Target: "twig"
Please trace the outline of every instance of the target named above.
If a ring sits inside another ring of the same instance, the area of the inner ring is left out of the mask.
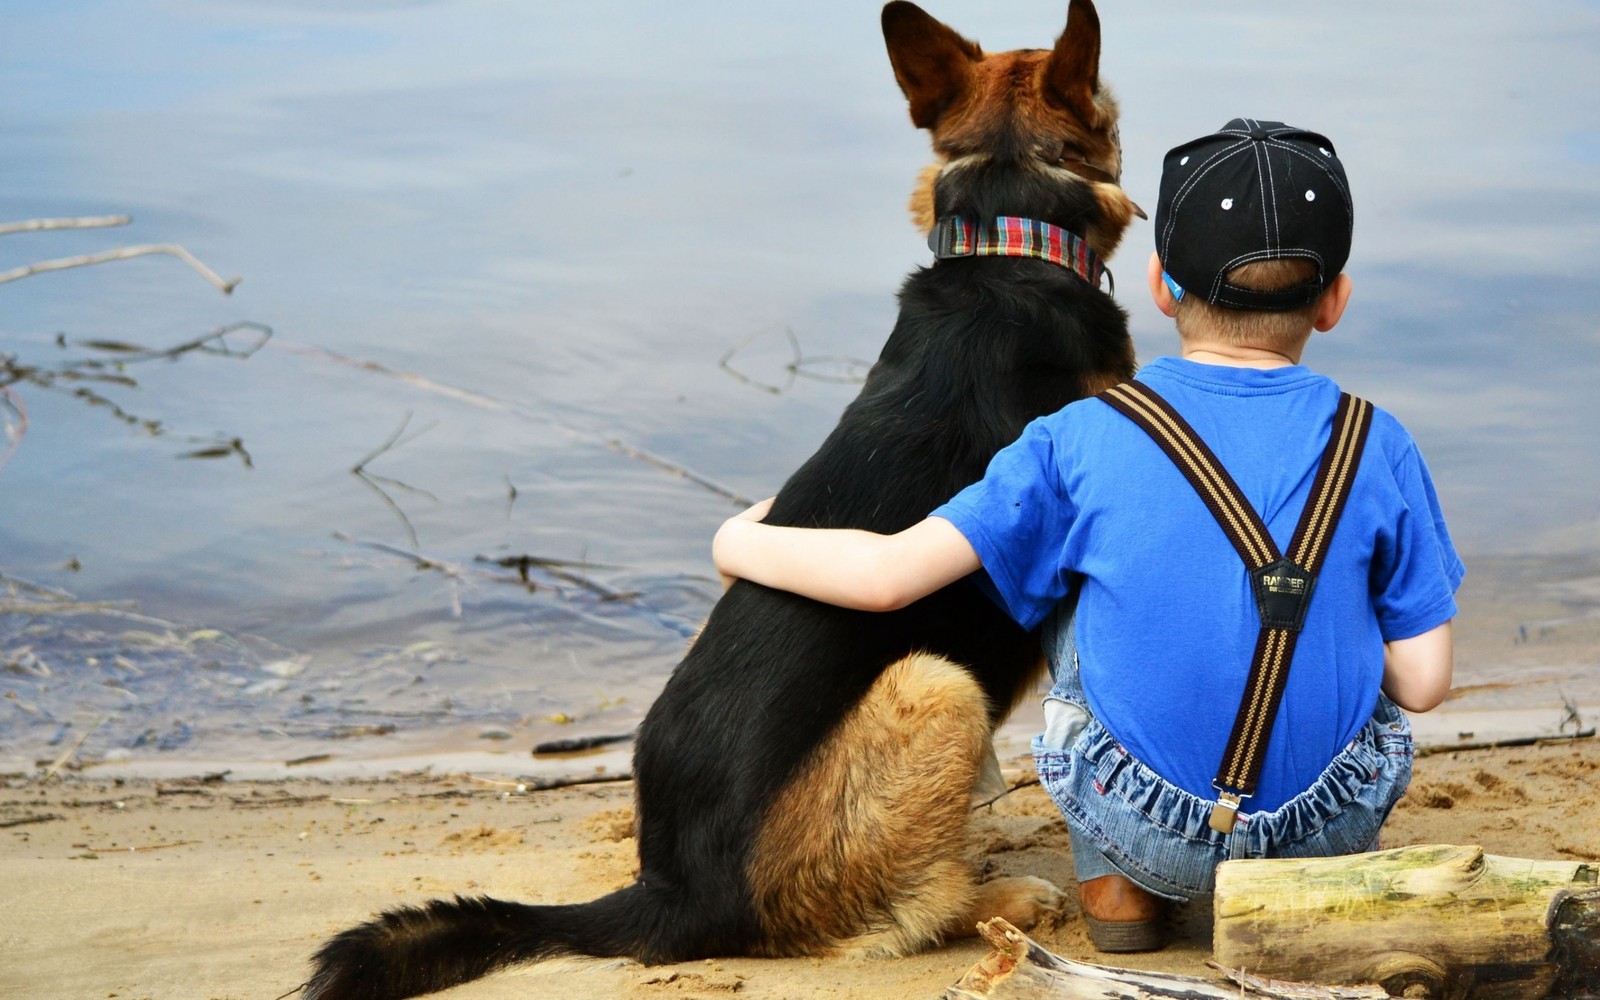
[[[1596,729],[1592,727],[1578,732],[1528,736],[1486,741],[1419,746],[1415,748],[1415,756],[1428,756],[1441,753],[1459,751],[1529,746],[1564,742],[1592,738],[1596,735]]]
[[[620,601],[633,600],[640,596],[637,592],[620,592],[595,582],[584,574],[568,572],[567,567],[586,569],[591,568],[609,569],[615,567],[581,560],[571,561],[523,554],[503,557],[475,556],[475,561],[517,570],[519,581],[531,588],[533,584],[529,575],[530,568],[538,568],[559,580],[579,587],[607,601]]]
[[[98,264],[152,254],[163,254],[177,257],[225,294],[230,294],[242,278],[223,279],[178,244],[147,244],[94,253],[42,261],[0,273],[0,285],[44,272]]]
[[[74,601],[75,597],[71,592],[51,586],[37,583],[12,575],[0,573],[0,581],[4,581],[13,592],[18,588],[34,593],[50,597],[57,600],[66,601]]]
[[[315,795],[285,795],[271,798],[255,799],[236,797],[230,797],[230,801],[233,806],[241,808],[265,808],[283,805],[301,805],[330,800],[331,796],[327,794]]]
[[[762,382],[740,371],[731,364],[733,358],[756,340],[766,336],[774,327],[764,328],[742,340],[727,350],[718,362],[718,367],[740,382],[773,395],[781,394],[792,387],[797,377],[834,384],[861,384],[866,377],[856,371],[871,369],[871,363],[860,359],[839,355],[803,356],[798,339],[792,328],[785,325],[780,327],[789,342],[791,358],[783,367],[787,377],[781,386]],[[843,368],[846,374],[827,374],[812,370],[826,363]]]
[[[866,380],[865,370],[870,370],[872,363],[862,359],[841,355],[804,356],[795,362],[796,375],[814,381],[835,384],[845,384],[860,385]],[[822,373],[813,370],[824,363],[830,363],[841,367],[846,370],[846,374],[835,375]]]
[[[538,791],[591,784],[624,782],[633,780],[632,771],[626,772],[570,776],[551,778],[526,778],[520,779],[528,791]]]
[[[464,776],[470,781],[495,787],[510,788],[520,791],[527,789],[523,781],[511,781],[481,777],[469,773]]]
[[[105,407],[118,419],[132,426],[141,426],[155,436],[166,433],[160,421],[142,418],[125,410],[113,400],[82,383],[113,384],[136,388],[138,383],[121,370],[129,364],[157,360],[173,360],[193,351],[238,359],[248,359],[274,336],[271,327],[251,321],[237,321],[216,328],[203,335],[167,348],[153,349],[114,340],[73,341],[75,345],[117,355],[114,359],[95,357],[73,359],[50,367],[17,364],[11,356],[0,356],[0,414],[15,409],[19,423],[0,422],[0,431],[11,441],[0,459],[0,465],[19,442],[26,427],[26,413],[19,398],[4,387],[7,383],[24,382],[40,389],[78,398],[91,405]],[[217,458],[237,455],[248,468],[254,465],[240,438],[231,438],[182,454],[180,458]],[[237,348],[228,342],[229,335],[242,331],[250,335],[247,343]],[[57,344],[63,348],[69,345],[64,336],[57,334]]]
[[[786,336],[791,350],[791,361],[783,367],[787,377],[781,386],[762,382],[744,374],[729,363],[735,356],[756,340],[764,337],[771,331],[771,327],[759,330],[730,347],[718,361],[719,368],[740,382],[773,395],[778,395],[792,388],[801,358],[801,350],[797,336],[789,326],[784,325],[780,328]]]
[[[0,452],[0,466],[4,465],[19,446],[28,428],[28,421],[26,408],[21,398],[4,386],[0,386],[0,410],[15,414],[15,419],[6,418],[0,421],[0,443],[4,447]]]
[[[972,806],[968,811],[972,812],[990,806],[1001,799],[1023,788],[1041,784],[1040,779],[1034,778],[1025,780],[1013,786],[1009,786],[1003,791],[985,801]]]
[[[62,815],[50,813],[27,816],[10,820],[0,821],[0,828],[10,828],[20,826],[53,821],[62,819]]]
[[[1319,984],[1272,979],[1247,973],[1244,969],[1232,969],[1208,959],[1205,964],[1239,986],[1242,993],[1246,991],[1281,1000],[1387,1000],[1389,994],[1378,984]]]
[[[437,423],[430,423],[408,436],[402,438],[413,414],[408,410],[399,425],[386,441],[363,457],[352,467],[351,472],[366,486],[374,492],[399,518],[413,547],[420,547],[420,542],[413,525],[408,516],[390,494],[377,483],[381,480],[406,491],[420,494],[437,503],[439,499],[427,491],[415,488],[404,482],[391,478],[368,473],[365,468],[370,462],[389,451],[419,437],[434,427]]]
[[[9,223],[0,223],[0,236],[21,232],[84,228],[102,228],[126,225],[132,221],[129,215],[111,215],[113,216],[81,217],[27,220]]]
[[[579,752],[633,739],[636,734],[636,729],[625,733],[599,735],[559,739],[542,742],[533,747],[531,753],[535,756]]]
[[[91,845],[82,845],[84,849],[96,854],[107,854],[144,852],[190,845],[200,843],[200,841],[187,840],[183,841],[134,846],[125,848],[117,847],[95,847]]]
[[[1566,714],[1558,728],[1558,732],[1564,732],[1570,724],[1574,732],[1581,732],[1583,728],[1583,720],[1577,703],[1562,691],[1557,690],[1561,697]]]
[[[371,451],[357,462],[352,468],[352,472],[360,474],[371,461],[383,454],[406,443],[419,437],[436,426],[436,422],[426,425],[408,437],[401,439],[412,417],[411,411],[407,411],[396,429],[379,447]]]
[[[193,351],[240,359],[248,359],[260,350],[275,334],[269,325],[246,320],[232,322],[216,328],[203,335],[167,348],[146,348],[139,345],[109,340],[72,341],[74,345],[100,351],[118,354],[114,364],[120,365],[153,360],[171,360]],[[253,341],[242,349],[235,349],[227,343],[227,335],[245,330],[255,335]],[[78,367],[98,368],[106,363],[98,359],[84,359],[63,365],[63,373]],[[63,346],[67,343],[64,338],[60,341]]]
[[[577,440],[600,446],[634,460],[641,461],[693,483],[741,507],[749,507],[755,500],[688,468],[613,438],[582,430],[522,405],[499,399],[482,393],[456,388],[416,374],[388,367],[378,363],[307,345],[280,342],[279,346],[293,352],[357,368],[403,382],[491,412],[503,413],[551,427]]]
[[[420,548],[420,540],[411,521],[406,513],[392,497],[376,482],[375,478],[362,471],[352,470],[359,482],[377,495],[380,499],[397,517],[400,521],[412,546]]]
[[[180,459],[218,459],[238,455],[246,468],[254,468],[252,458],[244,447],[241,438],[234,438],[175,456]]]
[[[425,556],[417,552],[391,545],[387,543],[357,539],[341,531],[336,530],[333,537],[348,543],[374,549],[407,559],[415,563],[417,569],[434,570],[441,572],[450,577],[459,578],[464,573],[461,568],[451,564]]]
[[[88,727],[70,747],[59,756],[39,779],[40,785],[48,782],[82,746],[93,733],[110,718],[110,715],[102,715],[92,726]]]

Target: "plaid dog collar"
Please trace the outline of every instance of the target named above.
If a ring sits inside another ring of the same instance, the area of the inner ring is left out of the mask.
[[[996,218],[992,225],[973,225],[961,217],[952,215],[940,218],[930,234],[928,243],[937,260],[971,256],[1000,256],[1031,257],[1049,261],[1066,268],[1098,289],[1102,275],[1109,276],[1098,256],[1084,239],[1069,231],[1049,223],[1017,217],[1003,216]]]

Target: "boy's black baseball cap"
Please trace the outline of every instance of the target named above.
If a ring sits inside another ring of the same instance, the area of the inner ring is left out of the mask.
[[[1165,272],[1186,291],[1220,307],[1280,312],[1311,304],[1346,265],[1351,245],[1353,211],[1346,175],[1330,141],[1322,135],[1276,122],[1237,118],[1215,133],[1173,148],[1165,157],[1155,221],[1156,248]],[[1231,269],[1256,260],[1303,257],[1317,265],[1317,274],[1305,283],[1269,292],[1238,287],[1225,280]]]

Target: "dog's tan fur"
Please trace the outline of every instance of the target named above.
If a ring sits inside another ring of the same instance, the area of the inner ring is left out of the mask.
[[[899,661],[878,678],[867,695],[778,798],[764,820],[748,872],[763,921],[783,930],[784,954],[814,954],[836,944],[847,950],[896,955],[909,953],[945,936],[972,935],[977,921],[1000,915],[1023,927],[1035,922],[1043,909],[1059,904],[1060,892],[1042,879],[1004,878],[979,887],[965,853],[969,799],[990,737],[989,710],[982,692],[968,672],[940,657],[919,653]]]

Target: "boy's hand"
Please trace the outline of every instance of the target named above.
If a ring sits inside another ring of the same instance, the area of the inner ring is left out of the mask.
[[[729,519],[724,526],[730,523],[738,521],[762,522],[775,501],[775,497],[770,497],[751,506],[742,512]],[[724,591],[730,588],[738,578],[722,571],[722,566],[718,565],[719,576]],[[714,541],[713,550],[715,559],[716,546]],[[719,530],[718,534],[722,536],[723,532]]]

